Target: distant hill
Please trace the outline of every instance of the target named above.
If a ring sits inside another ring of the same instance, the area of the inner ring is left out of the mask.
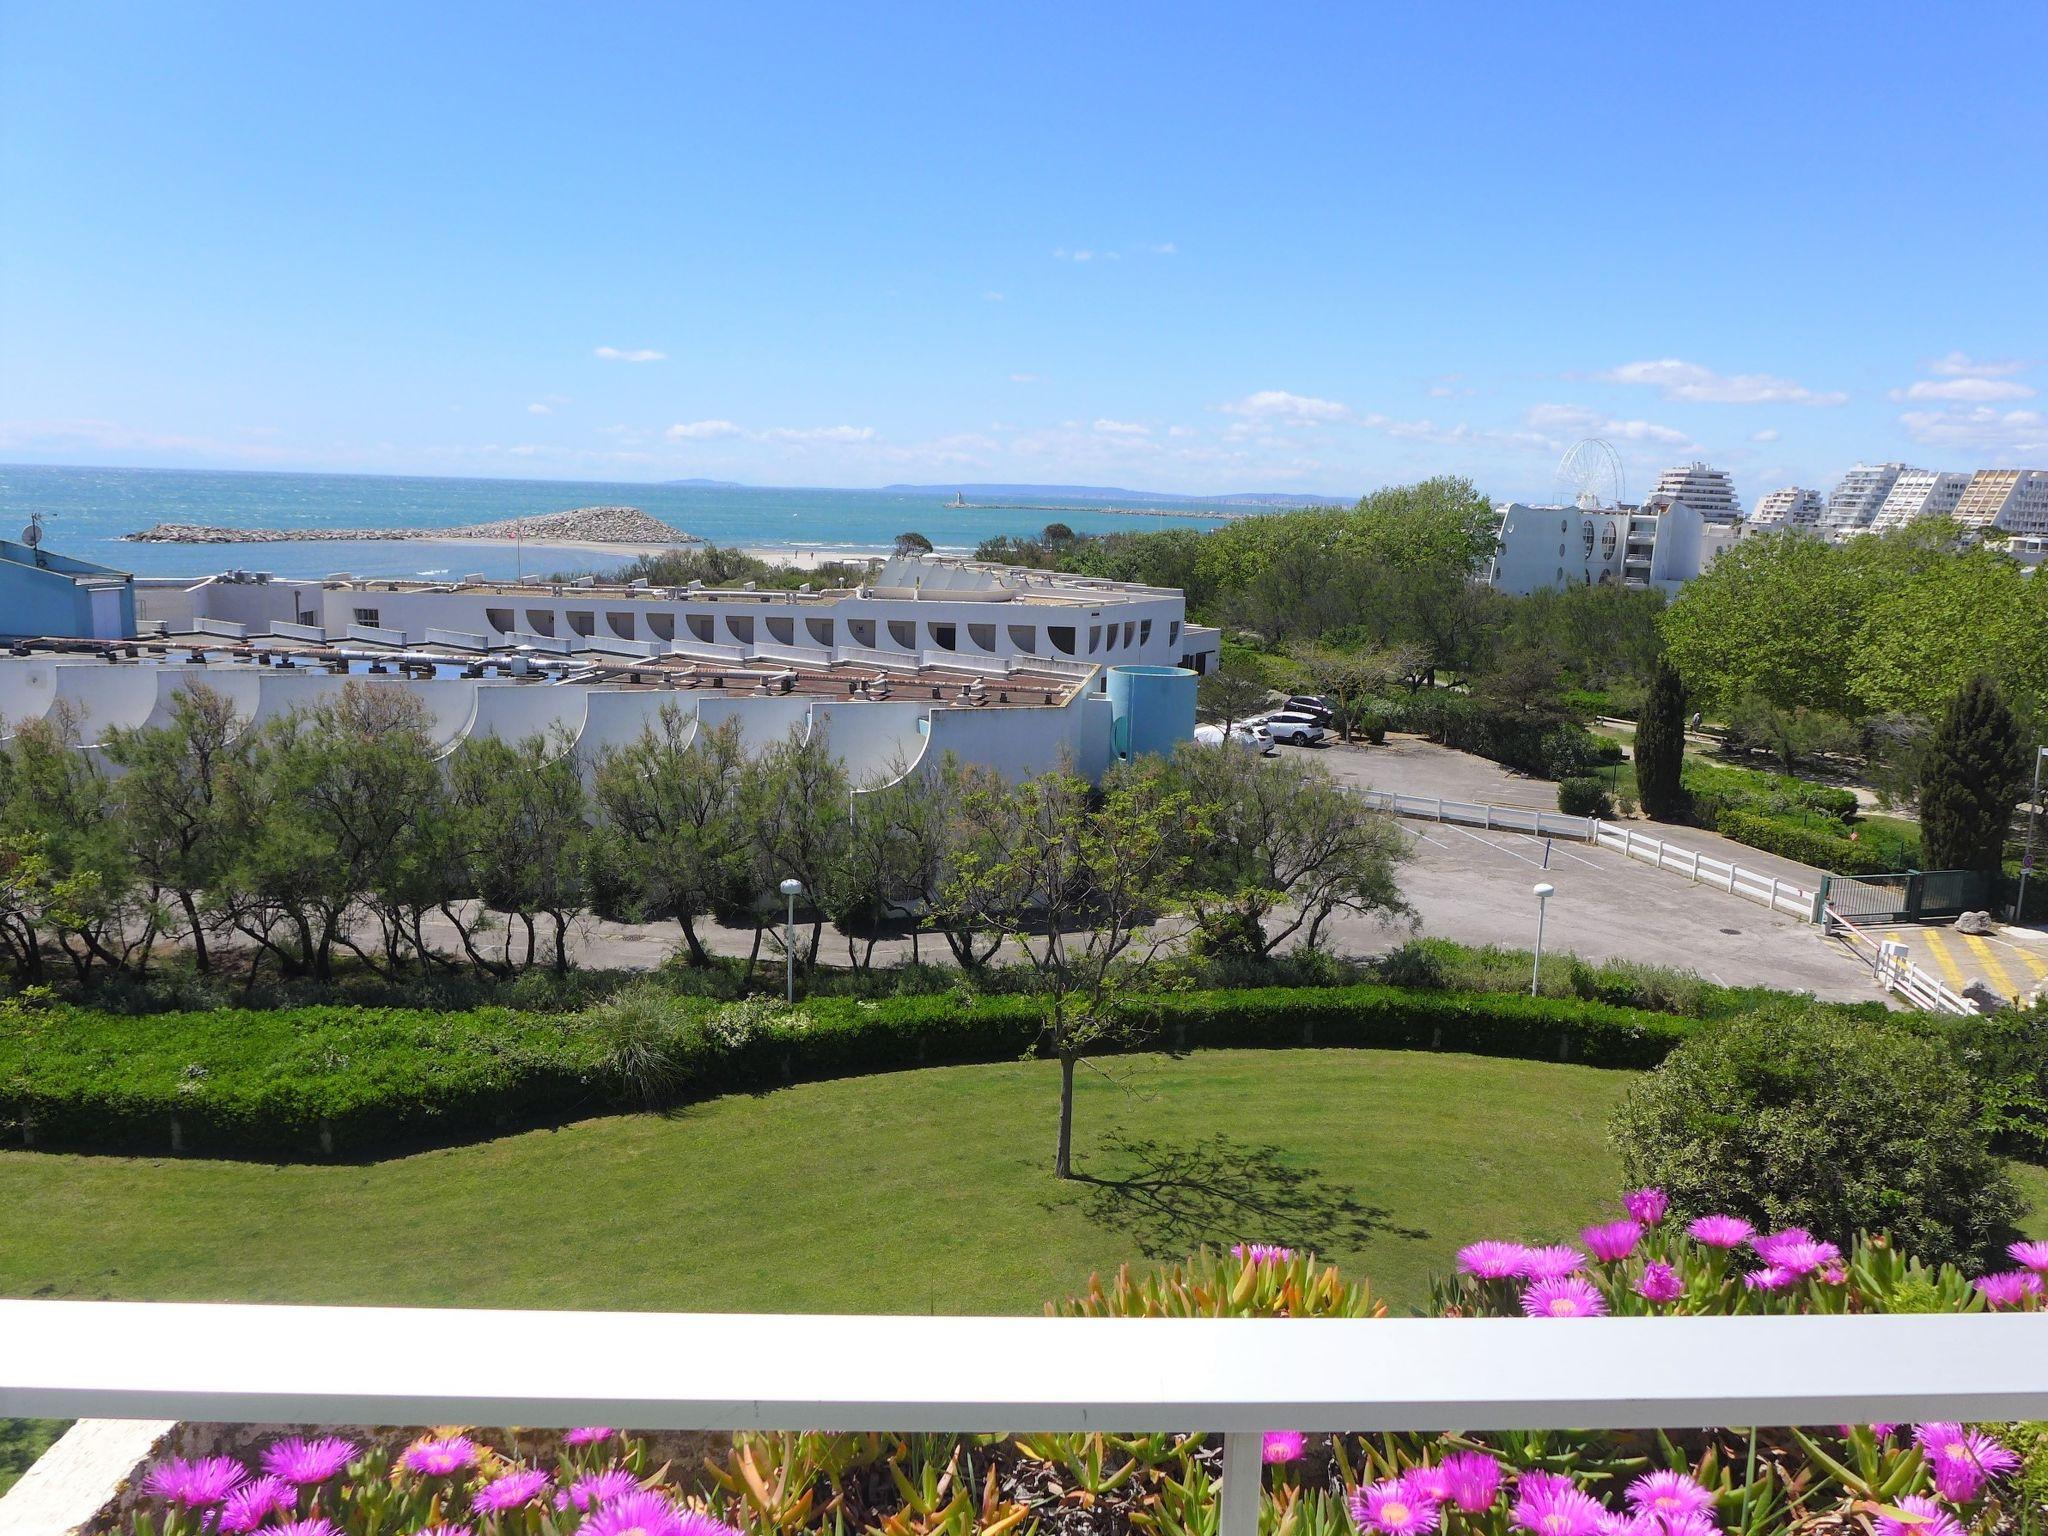
[[[1247,504],[1279,507],[1320,505],[1347,502],[1355,498],[1294,493],[1230,493],[1215,495],[1193,495],[1136,490],[1118,487],[1009,483],[950,483],[942,484],[891,484],[880,488],[885,492],[905,494],[961,494],[972,498],[993,497],[1038,497],[1064,500],[1142,502],[1165,504]]]
[[[740,482],[699,478],[686,478],[659,482],[665,486],[685,488],[702,488],[727,490],[747,488]]]

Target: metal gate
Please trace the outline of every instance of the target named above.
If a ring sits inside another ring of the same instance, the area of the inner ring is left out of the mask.
[[[1871,876],[1825,875],[1820,900],[1852,923],[1918,922],[1955,917],[1969,910],[1989,910],[1992,878],[1979,871],[1947,870],[1943,871],[1911,871]]]

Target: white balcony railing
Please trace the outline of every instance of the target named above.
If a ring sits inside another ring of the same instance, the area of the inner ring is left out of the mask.
[[[2048,1418],[2048,1318],[2038,1314],[1548,1320],[1095,1319],[583,1313],[0,1300],[0,1416],[153,1418],[225,1422],[565,1426],[595,1422],[637,1429],[1221,1432],[1225,1437],[1222,1536],[1256,1536],[1261,1432],[1729,1426]],[[450,1340],[497,1340],[492,1348],[450,1347]]]

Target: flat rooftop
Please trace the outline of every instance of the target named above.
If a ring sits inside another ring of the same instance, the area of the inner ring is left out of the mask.
[[[111,666],[214,666],[226,669],[292,669],[348,675],[507,681],[532,686],[568,683],[602,687],[845,700],[890,699],[962,705],[1065,705],[1087,684],[1093,674],[1018,666],[1001,675],[944,665],[707,660],[680,654],[635,658],[593,651],[557,655],[500,651],[489,654],[437,645],[384,646],[361,643],[326,644],[269,636],[234,642],[200,635],[173,640],[160,638],[108,641],[49,638],[13,642],[10,654]]]

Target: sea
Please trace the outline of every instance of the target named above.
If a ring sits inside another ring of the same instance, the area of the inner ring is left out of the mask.
[[[47,549],[141,575],[200,575],[236,568],[304,578],[344,572],[359,576],[430,577],[616,569],[629,557],[529,541],[520,549],[477,541],[303,541],[201,545],[126,542],[123,536],[162,522],[277,529],[453,527],[600,505],[634,507],[707,542],[753,549],[885,552],[904,531],[921,533],[943,552],[968,552],[990,536],[1033,534],[1055,519],[1086,533],[1217,527],[1225,509],[1216,504],[1160,503],[1154,516],[1103,511],[1101,501],[1045,496],[978,498],[984,501],[1029,501],[1030,507],[954,508],[952,492],[771,488],[304,473],[93,468],[0,464],[0,537],[14,537],[39,515]]]

